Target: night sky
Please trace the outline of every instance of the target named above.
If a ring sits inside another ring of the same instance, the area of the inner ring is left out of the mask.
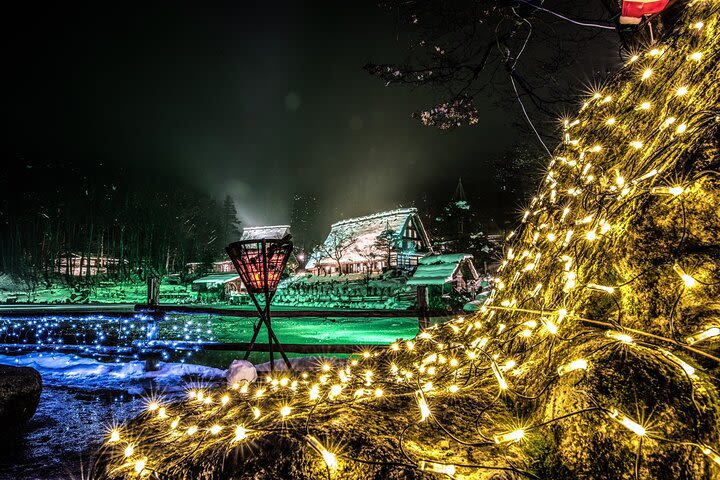
[[[477,127],[444,132],[420,126],[410,113],[433,103],[429,92],[387,86],[361,69],[367,61],[382,63],[404,60],[407,39],[398,31],[393,15],[371,2],[258,2],[230,2],[222,7],[157,6],[134,8],[121,3],[79,6],[65,3],[8,13],[5,21],[10,24],[10,75],[13,85],[9,106],[13,162],[29,156],[140,167],[161,181],[171,181],[169,171],[220,198],[232,194],[245,225],[288,222],[293,194],[316,194],[329,221],[419,202],[424,192],[437,201],[449,200],[461,175],[469,198],[478,198],[493,179],[486,163],[521,141],[533,141],[511,126],[517,119],[497,106],[493,98],[480,99],[484,116]],[[571,73],[581,81],[586,75],[580,70]]]

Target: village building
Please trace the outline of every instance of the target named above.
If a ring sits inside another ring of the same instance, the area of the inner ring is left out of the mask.
[[[324,275],[362,273],[366,274],[380,272],[389,267],[407,271],[411,271],[417,267],[419,259],[432,252],[429,239],[416,208],[405,208],[344,220],[333,224],[326,240],[312,252],[305,268],[316,275]]]
[[[214,273],[198,279],[192,282],[191,290],[198,293],[198,300],[208,300],[212,297],[218,299],[229,299],[230,297],[245,294],[246,290],[238,274],[236,273]]]
[[[103,275],[113,275],[118,272],[121,264],[119,259],[102,255],[92,254],[82,255],[75,253],[68,253],[57,258],[55,264],[55,273],[77,277]],[[121,262],[127,265],[127,259]]]
[[[446,298],[450,299],[454,297],[462,298],[466,297],[473,298],[479,285],[480,277],[474,265],[472,255],[463,253],[426,256],[419,260],[419,264],[411,278],[407,280],[407,285],[413,285],[418,287],[418,296],[425,296],[426,302],[430,307],[437,307],[444,304]]]
[[[460,291],[466,291],[471,289],[480,278],[473,263],[473,256],[465,253],[457,253],[455,254],[447,254],[427,256],[419,260],[419,264],[417,269],[407,283],[409,285],[415,285],[428,286],[432,285],[451,288]]]

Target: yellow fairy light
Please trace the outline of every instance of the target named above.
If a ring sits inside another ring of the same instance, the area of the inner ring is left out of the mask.
[[[720,465],[720,455],[712,449],[709,447],[703,444],[702,448],[702,452],[707,456],[714,462],[719,465]]]
[[[146,463],[146,459],[138,459],[135,463],[134,467],[135,473],[139,474],[145,469]]]
[[[690,365],[669,351],[664,349],[661,349],[662,354],[680,367],[688,376],[693,377],[695,376],[695,368]]]
[[[215,424],[209,430],[211,434],[215,435],[219,433],[222,429],[223,428],[219,425]]]
[[[614,339],[626,344],[634,344],[634,339],[630,335],[620,332],[613,330],[606,330],[606,336]]]
[[[683,96],[687,94],[688,90],[689,89],[685,86],[682,86],[677,89],[676,94],[678,96]]]
[[[400,347],[398,343],[396,342],[391,344],[391,349],[395,351],[399,351],[400,349]]]
[[[422,471],[426,471],[434,473],[443,474],[451,477],[455,475],[456,471],[456,467],[451,464],[445,464],[434,462],[422,460],[418,464],[419,469]]]
[[[686,341],[690,346],[698,342],[711,338],[715,337],[720,336],[720,327],[711,327],[706,330],[692,336],[686,337]]]
[[[525,431],[522,429],[519,429],[502,434],[494,436],[494,440],[496,444],[512,442],[518,442],[523,439],[525,435]]]
[[[450,358],[449,365],[452,367],[457,367],[459,362],[458,361],[456,358],[452,358],[451,360]]]
[[[247,438],[247,431],[245,427],[241,425],[237,425],[235,429],[235,436],[233,440],[237,442],[243,440]]]
[[[501,390],[505,390],[509,387],[503,375],[496,362],[492,361],[494,362],[491,362],[491,368],[495,376]]]
[[[559,376],[561,376],[579,369],[586,370],[588,365],[587,360],[583,359],[577,359],[565,365],[560,366],[557,371]]]
[[[679,125],[678,126],[675,131],[677,135],[678,134],[683,134],[687,129],[687,125],[684,123],[683,123]]]
[[[642,102],[639,107],[642,110],[649,110],[651,107],[651,103],[649,102]]]
[[[542,318],[541,320],[544,326],[549,333],[553,335],[557,334],[558,328],[552,321],[546,318]]]
[[[382,389],[378,388],[376,388],[374,393],[376,398],[378,398],[382,397],[384,393]]]
[[[613,288],[615,287],[601,285],[593,283],[588,283],[586,286],[587,288],[592,290],[604,292],[610,294],[614,294],[615,289]]]
[[[163,419],[167,418],[166,408],[165,407],[161,407],[158,409],[158,413],[157,416],[159,419]]]
[[[431,412],[428,404],[422,393],[418,392],[416,396],[417,398],[418,406],[420,411],[421,417],[420,421],[422,422],[426,420],[431,414]]]
[[[592,241],[594,241],[597,237],[595,230],[591,230],[587,232],[585,236],[587,240]]]
[[[697,286],[697,281],[691,276],[686,273],[679,264],[673,264],[673,269],[678,275],[682,280],[684,284],[687,288],[692,288]]]
[[[576,273],[574,272],[565,272],[566,280],[565,284],[563,288],[564,291],[567,292],[575,288],[576,284]]]
[[[684,192],[684,188],[680,186],[674,186],[672,187],[654,187],[651,189],[651,193],[656,194],[667,194],[675,196],[678,196]]]
[[[612,126],[613,125],[616,123],[616,119],[615,117],[611,117],[607,119],[605,123],[608,125]]]
[[[292,408],[289,406],[285,405],[280,409],[280,413],[282,417],[285,417],[291,414]]]
[[[147,406],[147,410],[151,412],[158,410],[159,406],[158,402],[154,401],[151,401]]]
[[[190,426],[186,431],[187,435],[193,435],[197,432],[198,428],[197,426]]]
[[[327,450],[317,438],[309,434],[306,438],[313,448],[317,450],[322,456],[325,463],[329,469],[334,470],[338,469],[338,462],[335,454]]]
[[[260,418],[261,414],[261,410],[257,407],[253,407],[252,410],[255,419],[256,419]]]
[[[230,398],[227,394],[221,397],[221,403],[222,405],[226,405],[229,402]]]
[[[563,308],[557,311],[557,324],[560,324],[567,315],[568,314],[567,309]]]
[[[643,80],[643,81],[649,78],[652,74],[652,69],[649,69],[649,68],[645,70],[644,71],[641,76],[641,80]]]
[[[594,145],[591,149],[591,151],[596,153],[601,151],[602,150],[602,146],[600,145]]]
[[[547,236],[548,241],[553,242],[557,239],[556,235],[554,233],[550,232]]]
[[[179,419],[177,418],[171,422],[171,429],[173,429],[173,430],[177,428],[179,424]]]
[[[120,441],[120,433],[118,429],[113,429],[110,434],[109,440],[107,441],[115,443],[116,442]]]
[[[608,96],[610,95],[606,96],[603,100],[602,103],[607,103],[611,101],[612,101],[612,96]]]
[[[342,385],[337,384],[332,386],[331,386],[329,394],[330,398],[332,398],[337,397],[341,393],[343,389]]]
[[[644,142],[636,140],[631,142],[630,143],[630,144],[633,148],[638,149],[642,148],[644,144],[642,143]]]
[[[448,387],[448,391],[451,393],[455,393],[458,392],[459,388],[457,385],[450,385],[452,386]]]
[[[613,409],[610,413],[610,417],[614,419],[634,433],[639,436],[644,436],[646,433],[646,429],[642,426],[621,413],[617,409]]]
[[[633,63],[637,61],[640,57],[637,55],[633,55],[629,58],[628,62],[631,63]]]
[[[699,61],[701,60],[703,55],[702,52],[698,51],[696,51],[690,55],[690,59],[694,60],[695,61]]]
[[[662,54],[663,52],[663,50],[656,48],[655,48],[651,50],[647,53],[651,56],[658,56]]]
[[[697,22],[693,24],[693,28],[694,28],[698,30],[702,29],[704,26],[704,22],[700,21]]]
[[[132,456],[134,452],[134,447],[132,444],[128,444],[125,449],[124,451],[124,455],[126,458]]]

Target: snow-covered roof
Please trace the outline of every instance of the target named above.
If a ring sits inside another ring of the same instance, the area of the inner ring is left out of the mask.
[[[266,226],[246,227],[243,231],[241,239],[242,240],[277,239],[278,240],[282,239],[290,233],[290,225],[275,225],[273,226]]]
[[[473,280],[479,278],[472,262],[473,255],[464,253],[455,253],[424,257],[419,260],[419,265],[413,275],[407,282],[408,285],[442,285],[453,281],[457,271],[461,266],[466,260]]]
[[[224,284],[236,280],[240,278],[238,274],[234,273],[229,273],[225,274],[211,274],[200,278],[192,282],[194,284]]]
[[[420,220],[417,216],[417,208],[402,208],[395,210],[377,213],[371,215],[343,220],[332,224],[330,233],[324,243],[326,249],[332,250],[335,243],[342,239],[350,239],[350,244],[343,254],[341,262],[366,262],[373,258],[380,260],[388,254],[380,250],[375,245],[379,235],[388,229],[401,234],[410,218],[414,216],[424,244],[429,246],[429,240]],[[319,264],[335,264],[334,260],[328,257],[321,252],[317,250],[312,253],[306,266],[309,270]]]

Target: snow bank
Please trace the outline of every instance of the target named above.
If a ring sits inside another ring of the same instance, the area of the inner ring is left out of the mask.
[[[225,370],[199,365],[180,363],[159,363],[157,371],[145,372],[145,364],[141,361],[107,363],[75,355],[51,353],[31,353],[26,355],[14,356],[0,355],[0,364],[32,367],[39,371],[43,378],[43,382],[53,385],[75,386],[85,389],[94,389],[105,388],[126,390],[131,393],[136,393],[140,382],[151,379],[163,387],[181,386],[184,375],[195,375],[209,381],[224,379]]]

